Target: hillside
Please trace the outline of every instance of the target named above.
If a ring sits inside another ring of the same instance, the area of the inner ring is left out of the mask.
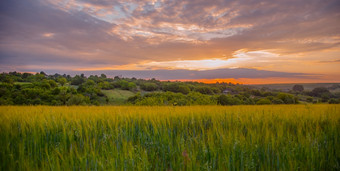
[[[108,78],[105,74],[97,75],[91,75],[87,78],[84,74],[72,76],[64,74],[60,74],[48,75],[42,72],[36,74],[26,73],[10,72],[0,74],[0,105],[105,105],[177,105],[181,106],[190,105],[236,105],[287,104],[310,103],[339,103],[340,94],[339,90],[340,84],[298,84],[248,85],[225,83],[206,84],[199,82],[179,82],[161,81],[153,79],[122,78],[117,76],[113,78]]]

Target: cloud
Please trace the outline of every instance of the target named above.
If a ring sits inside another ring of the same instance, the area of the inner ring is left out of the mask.
[[[249,1],[199,0],[192,1],[174,0],[154,0],[150,1],[142,0],[52,0],[26,0],[22,1],[0,1],[0,63],[13,69],[27,69],[49,67],[61,70],[83,68],[102,68],[110,66],[127,66],[148,64],[147,68],[156,69],[161,65],[168,65],[178,64],[195,65],[197,61],[209,61],[219,59],[226,61],[223,57],[235,62],[233,66],[229,65],[218,66],[217,68],[234,67],[263,68],[267,70],[273,70],[287,72],[300,72],[301,64],[305,64],[302,69],[310,70],[305,61],[332,61],[334,57],[327,57],[328,51],[340,52],[340,25],[338,21],[340,4],[338,0],[279,0],[267,1],[253,0]],[[310,58],[309,52],[319,56],[318,60]],[[267,52],[273,54],[260,54],[255,52]],[[235,54],[244,56],[235,58]],[[212,69],[207,67],[201,69]],[[292,70],[288,68],[298,68]]]
[[[336,60],[326,61],[319,61],[319,63],[340,63],[340,59]]]

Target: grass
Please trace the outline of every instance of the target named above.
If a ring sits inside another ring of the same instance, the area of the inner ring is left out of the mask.
[[[16,82],[13,84],[20,85],[28,85],[33,83],[30,82]],[[0,81],[0,83],[1,83],[1,82]]]
[[[115,89],[113,90],[102,90],[102,91],[109,99],[109,104],[124,104],[128,98],[135,95],[133,92],[126,90]]]
[[[159,107],[111,106],[98,107],[92,106],[68,107],[28,106],[23,107],[11,106],[0,107],[0,170],[166,170],[340,170],[340,105],[271,105],[269,106],[234,106],[230,107],[216,106]]]

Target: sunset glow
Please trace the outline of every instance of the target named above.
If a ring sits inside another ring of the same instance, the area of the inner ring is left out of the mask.
[[[15,70],[19,72],[38,72],[42,70],[51,74],[57,73],[76,74],[83,72],[89,75],[102,72],[111,74],[122,73],[127,76],[147,78],[152,77],[163,80],[202,80],[207,83],[225,80],[247,84],[272,83],[311,82],[340,82],[340,21],[339,1],[333,0],[324,1],[318,0],[308,1],[304,0],[289,2],[282,0],[241,2],[243,1],[212,1],[198,0],[192,1],[144,0],[140,1],[130,0],[126,1],[118,0],[111,1],[73,0],[27,0],[23,1],[2,1],[0,6],[1,26],[0,63],[1,73]],[[175,74],[183,72],[187,73],[185,78]],[[192,71],[196,71],[195,76],[191,77]],[[140,71],[147,74],[141,76]],[[268,76],[261,75],[266,72]],[[153,74],[158,71],[162,73]]]

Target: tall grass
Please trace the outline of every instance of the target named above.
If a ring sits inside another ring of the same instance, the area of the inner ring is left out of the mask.
[[[96,107],[89,106],[77,107],[49,107],[45,106],[31,107],[20,107],[10,106],[0,107],[0,170],[137,170],[281,170],[340,170],[340,105],[275,105],[271,106],[235,106],[231,107],[215,106],[167,107]]]

